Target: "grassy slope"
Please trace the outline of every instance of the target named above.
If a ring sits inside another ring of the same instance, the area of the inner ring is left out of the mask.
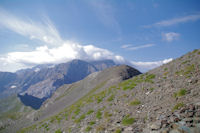
[[[125,128],[131,125],[133,127],[137,127],[139,132],[145,127],[148,121],[152,121],[156,119],[158,113],[162,113],[171,112],[179,108],[179,105],[183,106],[188,103],[195,102],[199,102],[199,98],[200,84],[199,80],[200,78],[200,50],[196,50],[188,54],[167,64],[153,70],[130,79],[113,86],[102,89],[103,84],[101,84],[92,90],[86,95],[70,106],[66,108],[59,113],[44,120],[29,127],[21,129],[19,132],[57,132],[61,131],[72,132],[88,132],[90,131],[95,132],[99,132],[107,130],[109,132],[120,132],[120,130]]]

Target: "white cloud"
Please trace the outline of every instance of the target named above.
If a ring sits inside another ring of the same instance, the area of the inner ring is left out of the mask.
[[[180,36],[180,34],[178,33],[173,32],[169,32],[167,33],[162,33],[162,39],[168,42],[172,42],[173,40],[177,40]]]
[[[183,23],[191,21],[195,21],[199,19],[200,19],[200,13],[196,14],[195,14],[182,17],[178,18],[171,19],[158,22],[154,25],[159,26],[169,26],[174,25],[179,23]]]
[[[184,23],[192,21],[196,21],[200,19],[200,13],[195,13],[197,14],[192,14],[187,16],[174,18],[172,19],[165,20],[155,23],[151,25],[147,25],[143,27],[149,28],[154,26],[158,27],[162,27],[169,26],[181,23]]]
[[[129,44],[125,45],[123,45],[120,47],[124,49],[127,48],[133,46]]]
[[[44,18],[44,22],[42,23],[33,22],[32,20],[26,20],[18,18],[3,9],[0,8],[0,27],[3,27],[8,29],[19,34],[27,37],[31,39],[37,39],[51,45],[57,45],[62,42],[62,40],[58,32],[55,27],[50,20],[46,17]]]
[[[122,45],[121,48],[129,50],[136,50],[144,48],[152,47],[156,45],[154,44],[146,44],[144,45],[137,46],[127,45]]]
[[[150,62],[133,62],[127,61],[121,56],[115,54],[108,50],[96,47],[93,45],[88,45],[84,46],[78,43],[73,42],[64,40],[60,37],[59,33],[53,24],[49,19],[45,19],[44,23],[37,23],[31,20],[27,21],[19,18],[9,13],[4,10],[0,9],[0,25],[2,28],[6,28],[25,37],[27,37],[31,39],[35,39],[39,40],[44,43],[42,46],[37,47],[33,50],[26,51],[12,52],[0,56],[0,71],[9,71],[13,72],[20,69],[29,68],[39,64],[45,64],[47,63],[54,64],[66,62],[74,59],[91,60],[113,59],[117,63],[130,64],[142,71],[144,70],[148,70],[155,67],[160,65],[168,61]],[[150,47],[154,46],[154,44],[148,44],[140,46],[134,47],[128,45],[123,47],[131,50],[135,50],[143,48]],[[27,47],[29,46],[24,46]]]
[[[160,66],[169,62],[173,60],[172,58],[168,58],[170,59],[165,59],[161,61],[147,62],[139,62],[131,61],[131,64],[141,71],[144,72],[148,71],[149,70]]]
[[[0,57],[0,62],[4,62],[0,67],[1,71],[14,71],[18,70],[20,68],[32,67],[38,64],[43,64],[52,63],[54,64],[66,62],[75,59],[90,60],[94,60],[111,59],[118,63],[122,63],[125,62],[124,58],[118,55],[116,55],[109,51],[105,49],[98,48],[92,45],[89,45],[83,46],[79,44],[71,42],[65,42],[65,43],[59,46],[60,47],[49,48],[47,45],[38,47],[33,51],[29,52],[11,52],[6,55],[2,57]],[[12,70],[9,68],[13,66]],[[10,66],[10,67],[6,67],[6,66]],[[16,64],[18,65],[13,65]],[[20,67],[15,67],[18,66]]]

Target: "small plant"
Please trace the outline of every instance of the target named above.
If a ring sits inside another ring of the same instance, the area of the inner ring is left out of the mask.
[[[133,124],[135,121],[135,119],[134,118],[129,116],[128,114],[127,116],[125,116],[122,120],[122,124],[126,126],[129,125]]]
[[[91,121],[90,123],[89,121],[89,125],[94,125],[95,123],[95,121]]]
[[[173,107],[172,111],[174,112],[174,111],[179,109],[185,105],[182,103],[178,103]]]
[[[101,119],[102,118],[102,114],[101,110],[98,110],[96,114],[96,118]]]
[[[150,88],[150,91],[152,91],[156,88]]]
[[[105,126],[103,125],[99,125],[98,127],[97,125],[96,131],[99,132],[104,131],[105,130]]]
[[[116,129],[114,133],[121,133],[122,132],[120,128]]]
[[[181,89],[177,92],[175,92],[173,96],[176,98],[177,97],[184,96],[186,93],[187,92],[186,89]]]
[[[74,112],[75,115],[78,115],[80,112],[80,108],[77,108]]]
[[[76,123],[80,123],[81,121],[81,120],[85,119],[85,114],[82,114],[79,118],[75,120]]]
[[[135,106],[141,104],[141,102],[137,99],[136,99],[131,102],[130,103],[131,106]]]
[[[84,130],[87,132],[89,132],[92,128],[89,126]]]
[[[59,129],[54,132],[56,133],[62,133],[61,129]]]
[[[106,111],[104,113],[104,118],[108,118],[112,116],[112,114]]]
[[[187,76],[189,75],[187,74],[189,74],[195,70],[195,68],[194,64],[191,65],[186,67],[185,70],[184,75]]]
[[[113,100],[115,96],[114,95],[113,93],[107,100],[108,102],[109,100],[109,102]]]
[[[168,69],[169,68],[164,68],[164,71],[167,71]]]
[[[89,115],[95,111],[93,110],[89,110],[87,113],[87,115]]]

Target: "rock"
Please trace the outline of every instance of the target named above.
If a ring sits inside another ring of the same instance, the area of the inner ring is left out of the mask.
[[[161,122],[157,121],[158,122],[154,122],[150,127],[151,130],[157,130],[161,128]]]
[[[194,116],[194,112],[188,112],[186,116],[189,117],[193,117]]]
[[[198,117],[194,117],[196,118],[193,118],[194,123],[200,123],[200,118]]]
[[[123,130],[125,131],[132,131],[134,129],[132,127],[128,127]]]
[[[174,123],[171,125],[172,130],[173,129],[176,129],[180,126],[178,124]]]
[[[186,118],[182,120],[185,121],[187,123],[192,123],[193,121],[193,119],[191,118]]]
[[[200,117],[200,110],[198,110],[195,114],[196,117]]]

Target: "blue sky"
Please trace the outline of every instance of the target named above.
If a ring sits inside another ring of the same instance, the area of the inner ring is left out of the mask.
[[[22,68],[31,67],[38,64],[53,63],[59,63],[68,61],[77,58],[87,60],[91,60],[112,59],[118,63],[124,63],[129,64],[143,71],[151,69],[178,57],[194,49],[198,49],[200,45],[200,0],[122,0],[60,0],[27,0],[0,0],[0,61],[2,62],[0,66],[0,71],[15,71]]]

